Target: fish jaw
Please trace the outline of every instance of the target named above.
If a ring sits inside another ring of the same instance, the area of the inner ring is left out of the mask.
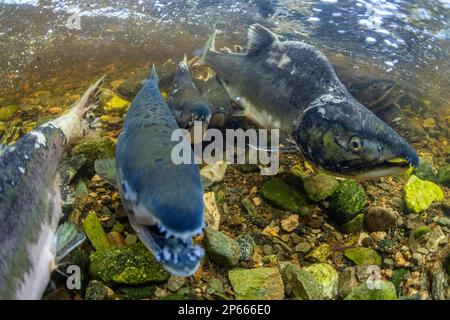
[[[153,254],[158,262],[169,272],[177,276],[187,277],[191,276],[197,271],[204,253],[203,248],[192,244],[192,238],[202,234],[203,226],[197,230],[191,231],[186,231],[182,233],[172,231],[166,228],[153,214],[142,208],[135,208],[133,212],[145,210],[147,217],[151,217],[152,223],[143,224],[136,221],[135,216],[129,214],[130,223],[141,241]]]
[[[406,172],[412,167],[418,167],[419,160],[416,152],[397,132],[349,95],[345,96],[328,98],[324,97],[316,101],[307,109],[298,120],[292,134],[297,145],[305,156],[325,170],[339,176],[349,176],[359,179],[373,179],[389,175],[394,175]]]

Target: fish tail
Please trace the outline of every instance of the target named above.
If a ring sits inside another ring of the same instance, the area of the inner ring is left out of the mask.
[[[216,51],[215,46],[215,40],[217,32],[217,31],[214,25],[214,30],[204,47],[202,55],[196,65],[202,65],[206,64],[207,57],[210,51]]]
[[[56,253],[56,262],[59,263],[63,259],[81,244],[86,240],[86,236],[72,223],[67,222],[60,225],[57,230],[56,235],[57,250]]]

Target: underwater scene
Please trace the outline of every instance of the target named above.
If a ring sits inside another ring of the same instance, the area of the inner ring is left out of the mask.
[[[439,300],[450,299],[450,0],[130,0],[102,1],[80,0],[0,0],[0,300]]]

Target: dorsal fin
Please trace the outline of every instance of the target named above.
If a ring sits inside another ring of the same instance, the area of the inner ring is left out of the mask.
[[[255,24],[250,27],[248,34],[248,38],[247,51],[248,55],[257,54],[262,50],[270,46],[273,42],[278,40],[278,36],[274,33],[268,29],[258,24]]]

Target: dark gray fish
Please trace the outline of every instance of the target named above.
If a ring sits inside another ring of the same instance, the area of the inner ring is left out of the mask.
[[[339,81],[331,64],[324,54],[312,46],[299,41],[279,41],[279,36],[257,23],[250,28],[246,53],[218,53],[214,48],[215,33],[210,37],[200,62],[213,68],[231,98],[244,108],[246,116],[261,127],[279,129],[283,133],[292,137],[296,145],[307,158],[327,171],[340,175],[350,176],[361,179],[373,178],[400,173],[418,165],[418,157],[414,149],[396,132],[351,96],[343,84]]]
[[[203,132],[208,128],[211,117],[211,112],[207,103],[203,99],[193,80],[188,64],[187,57],[185,56],[183,61],[178,65],[173,81],[168,103],[174,115],[177,122],[181,128],[189,130],[191,133],[191,137],[194,137],[193,127],[195,122],[199,121],[202,122]]]
[[[212,116],[209,122],[209,127],[216,128],[224,128],[232,116],[233,112],[231,101],[226,91],[215,76],[205,81],[199,79],[196,83],[202,95],[202,99],[207,102],[211,111]]]
[[[87,112],[93,108],[99,96],[97,91],[102,79],[89,88],[68,113],[33,130],[19,139],[16,144],[9,146],[0,153],[0,299],[39,299],[48,285],[51,273],[54,269],[56,263],[84,238],[70,226],[63,225],[63,229],[56,231],[62,214],[62,204],[59,169],[66,148],[76,140],[82,138],[88,130]]]
[[[193,237],[201,233],[204,226],[204,218],[203,189],[198,166],[194,164],[174,164],[171,154],[175,146],[181,144],[171,140],[172,133],[179,127],[169,107],[160,93],[156,71],[154,68],[152,75],[138,93],[129,108],[117,146],[116,153],[117,182],[123,204],[133,227],[140,239],[166,269],[175,275],[190,276],[197,270],[204,252],[200,247],[193,245]],[[190,144],[183,138],[182,143],[190,152],[191,160],[194,160]],[[96,167],[112,167],[112,163],[107,163]]]

